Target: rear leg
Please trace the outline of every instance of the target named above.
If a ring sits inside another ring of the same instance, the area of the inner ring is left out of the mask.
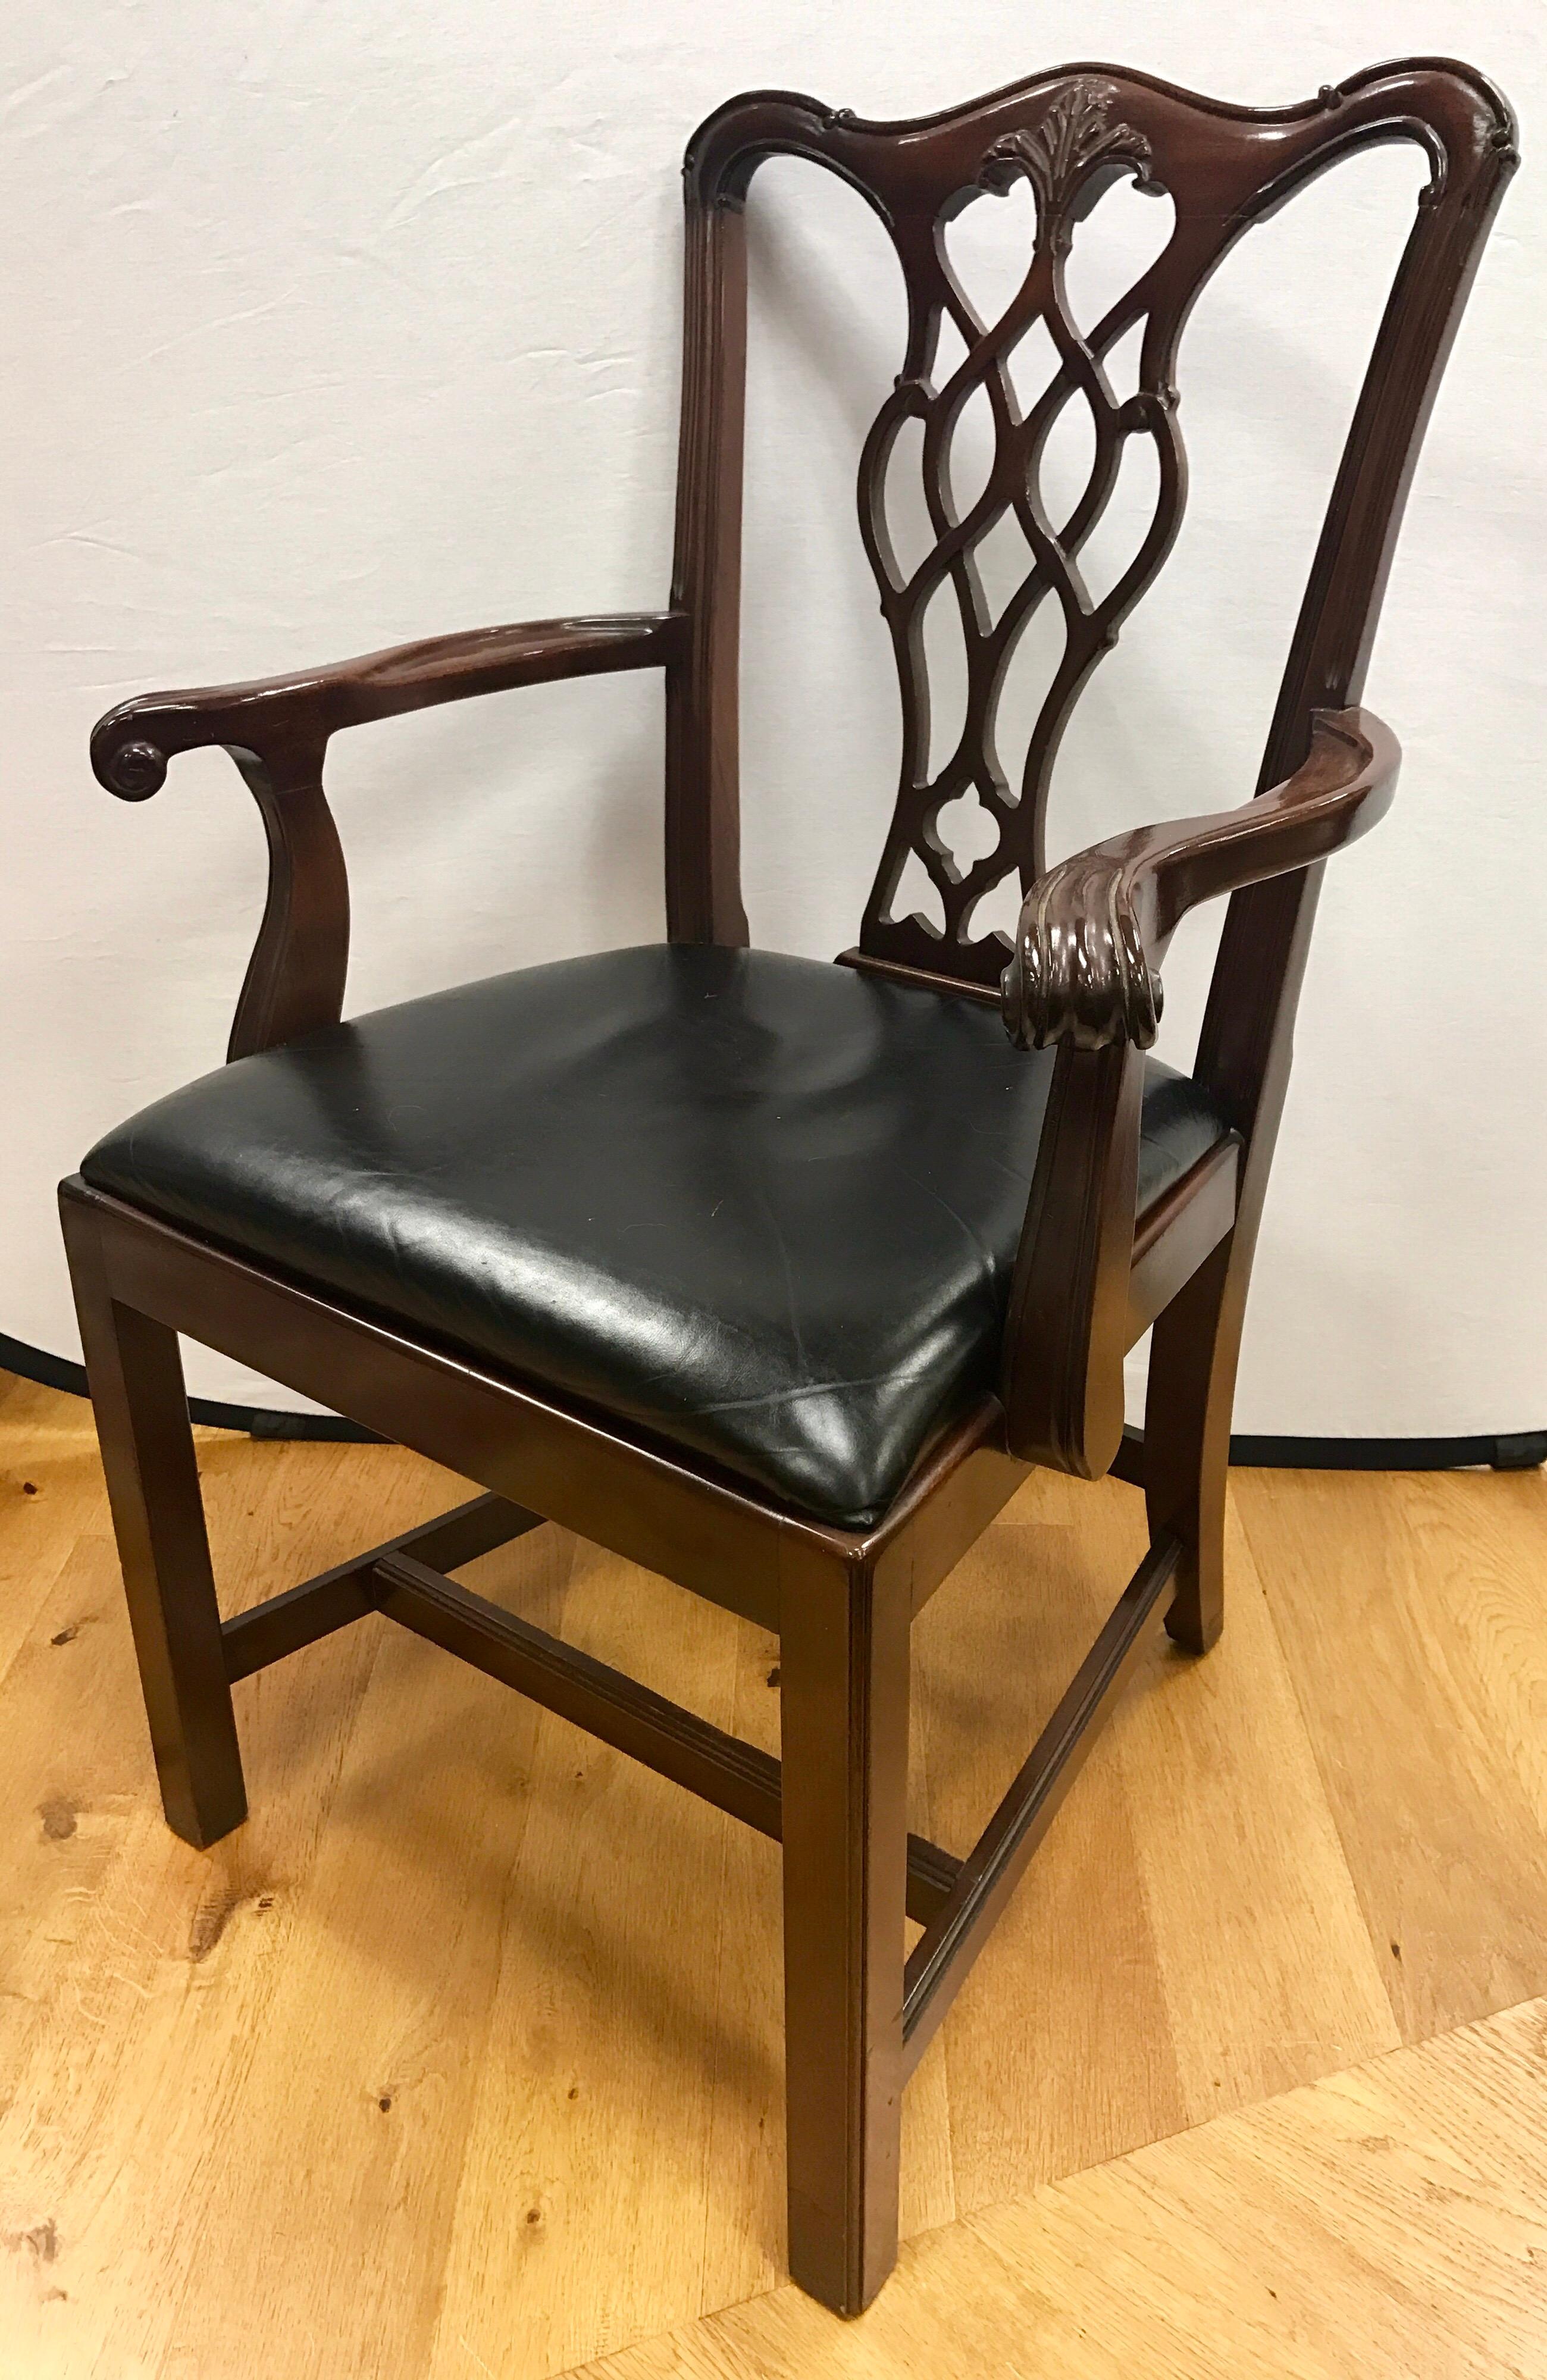
[[[1175,1594],[1164,1623],[1172,1638],[1186,1650],[1200,1656],[1216,1644],[1223,1629],[1224,1500],[1233,1402],[1244,1304],[1245,1281],[1233,1277],[1233,1234],[1223,1241],[1158,1318],[1153,1329],[1145,1416],[1144,1476],[1151,1543],[1168,1532],[1179,1537],[1183,1548]]]
[[[67,1194],[62,1207],[90,1386],[164,1813],[173,1831],[196,1847],[206,1848],[242,1822],[247,1804],[178,1345],[174,1330],[112,1298],[94,1218]]]

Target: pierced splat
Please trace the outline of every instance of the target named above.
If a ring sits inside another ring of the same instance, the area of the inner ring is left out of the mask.
[[[1176,349],[1192,304],[1222,259],[1248,230],[1340,158],[1379,142],[1416,142],[1432,167],[1403,275],[1430,274],[1439,217],[1460,222],[1513,157],[1513,129],[1492,93],[1468,70],[1422,60],[1361,74],[1302,104],[1270,110],[1232,109],[1116,67],[1066,68],[920,123],[873,124],[783,91],[747,94],[707,121],[688,155],[689,377],[685,391],[676,599],[700,625],[670,743],[671,931],[681,939],[741,940],[747,931],[737,888],[736,613],[744,369],[745,249],[737,214],[761,159],[797,154],[835,171],[871,204],[892,237],[903,272],[909,323],[898,380],[865,441],[859,469],[859,521],[895,653],[904,720],[897,801],[854,954],[863,961],[993,987],[1007,959],[1000,895],[1040,876],[1048,788],[1060,741],[1083,686],[1160,570],[1180,525],[1187,475],[1176,414]],[[1270,735],[1262,784],[1278,783],[1305,758],[1313,709],[1357,703],[1401,492],[1376,399],[1391,413],[1383,360],[1370,379],[1339,477]],[[1024,270],[988,261],[966,228],[977,209],[1005,210],[1024,226]],[[930,653],[942,601],[952,613],[951,709],[965,686],[965,718],[931,723]],[[951,821],[983,816],[995,831],[992,849],[952,845]],[[1134,494],[1099,534],[1117,480]],[[1133,217],[1115,242],[1097,229],[1120,209]],[[924,503],[895,504],[905,472]],[[887,513],[911,528],[898,551]],[[1374,437],[1380,468],[1360,465]]]
[[[1055,93],[1041,117],[987,144],[975,186],[894,225],[911,306],[908,357],[867,443],[859,472],[860,524],[894,643],[903,703],[903,747],[897,808],[864,919],[860,948],[871,954],[995,983],[1010,953],[1006,936],[974,926],[994,889],[1013,876],[1023,892],[1040,870],[1049,781],[1060,737],[1083,685],[1162,564],[1178,528],[1185,479],[1168,371],[1182,308],[1157,306],[1154,266],[1110,307],[1087,340],[1074,323],[1064,284],[1076,223],[1120,175],[1156,193],[1150,143],[1114,111],[1115,90],[1094,78],[1078,78]],[[995,321],[985,322],[953,259],[949,227],[967,206],[988,204],[1020,187],[1034,197],[1032,240],[1021,277]],[[1078,557],[1109,502],[1129,438],[1151,439],[1162,452],[1152,523],[1127,565],[1096,595],[1081,573]],[[1001,707],[1027,628],[1049,603],[1062,614],[1062,655],[1010,776],[997,730]],[[923,619],[949,593],[965,639],[967,707],[961,734],[947,752],[932,730],[932,673]],[[925,498],[937,541],[909,570],[886,532],[887,490],[902,462],[901,431],[920,424]],[[1116,398],[1102,368],[1104,352],[1146,316],[1151,381],[1125,401]],[[940,899],[944,929],[902,904],[908,858],[920,860]],[[948,824],[953,817],[993,827],[968,848]],[[974,411],[993,427],[973,439],[970,475],[959,461]]]

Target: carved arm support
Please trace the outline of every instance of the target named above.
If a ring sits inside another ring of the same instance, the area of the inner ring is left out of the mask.
[[[1163,1002],[1158,964],[1183,915],[1204,901],[1318,861],[1368,832],[1391,806],[1400,755],[1395,737],[1371,712],[1351,710],[1313,714],[1310,753],[1292,777],[1235,810],[1141,829],[1087,849],[1049,870],[1026,897],[1002,989],[1006,1029],[1018,1048],[1042,1048],[1062,1042],[1090,1051],[1125,1040],[1142,1050],[1154,1042]]]
[[[270,869],[266,906],[233,1025],[228,1057],[250,1054],[339,1018],[348,944],[348,894],[343,855],[321,784],[329,737],[342,729],[449,701],[563,678],[671,664],[686,649],[687,620],[670,613],[531,622],[423,640],[308,672],[225,687],[146,695],[121,704],[97,723],[90,743],[93,770],[103,785],[124,800],[143,800],[161,788],[170,757],[203,746],[225,747],[259,802],[269,844]]]
[[[1395,738],[1370,712],[1314,713],[1309,756],[1293,776],[1236,810],[1136,831],[1091,848],[1053,868],[1028,893],[1002,990],[1007,1031],[1019,1048],[1058,1047],[1054,1079],[1017,1259],[1005,1332],[1002,1382],[1011,1451],[1021,1459],[1093,1477],[1108,1469],[1121,1439],[1144,1050],[1154,1042],[1163,1001],[1159,965],[1179,919],[1200,902],[1317,863],[1370,830],[1391,806],[1400,757]]]

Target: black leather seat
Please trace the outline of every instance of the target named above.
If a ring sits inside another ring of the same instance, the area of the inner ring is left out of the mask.
[[[1013,1050],[993,1006],[870,979],[844,966],[762,953],[656,945],[539,966],[406,1003],[238,1062],[164,1099],[100,1141],[82,1167],[87,1182],[519,1378],[595,1405],[823,1519],[861,1526],[883,1511],[934,1427],[994,1380],[1005,1305],[1044,1109],[1053,1060]],[[1139,1201],[1144,1207],[1213,1143],[1224,1127],[1194,1083],[1149,1062]]]

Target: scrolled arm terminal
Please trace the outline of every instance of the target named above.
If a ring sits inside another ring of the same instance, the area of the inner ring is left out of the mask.
[[[1111,846],[1096,846],[1047,873],[1029,896],[1018,921],[1015,953],[1003,978],[1002,990],[1007,1030],[1018,1047],[1041,1049],[1065,1040],[1084,1050],[1103,1048],[1121,1038],[1148,1050],[1157,1038],[1163,988],[1147,958],[1146,942],[1122,859]]]
[[[109,789],[126,800],[137,801],[151,797],[164,783],[167,763],[165,753],[155,744],[140,737],[114,744],[104,753],[100,764],[93,761],[99,777]]]
[[[342,729],[436,704],[562,678],[673,664],[685,649],[687,619],[671,613],[529,623],[424,640],[292,675],[194,691],[147,694],[120,705],[99,722],[90,741],[92,768],[101,784],[123,800],[140,801],[159,791],[173,756],[202,746],[225,748],[260,807],[269,846],[269,882],[264,912],[232,1026],[228,1056],[248,1056],[337,1020],[342,1012],[349,939],[348,887],[344,856],[323,787],[323,762],[331,735]]]
[[[330,735],[345,728],[449,701],[566,677],[664,665],[679,653],[687,623],[669,613],[526,623],[421,640],[306,672],[233,686],[140,696],[117,707],[99,722],[90,742],[93,771],[104,788],[127,801],[146,799],[163,784],[170,757],[210,745],[257,755],[273,772],[292,765],[315,770]]]
[[[1309,753],[1294,775],[1236,810],[1141,829],[1091,847],[1054,867],[1030,889],[1018,919],[1014,953],[1001,981],[1006,1031],[1017,1047],[1040,1050],[1062,1042],[1090,1052],[1126,1041],[1141,1050],[1153,1045],[1162,1011],[1161,960],[1179,918],[1201,901],[1313,864],[1368,832],[1391,806],[1401,755],[1395,736],[1371,712],[1354,709],[1313,714]]]

